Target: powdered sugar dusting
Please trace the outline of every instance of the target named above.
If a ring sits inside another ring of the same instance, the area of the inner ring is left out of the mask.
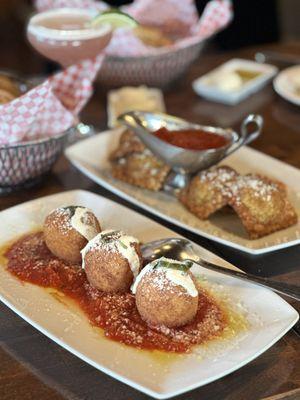
[[[233,182],[231,183],[230,188],[232,195],[238,198],[240,193],[243,189],[247,189],[251,190],[251,194],[255,197],[258,197],[265,201],[270,201],[274,193],[279,191],[278,185],[272,181],[268,181],[256,175],[244,175],[246,176],[241,176]]]
[[[198,178],[202,183],[206,183],[213,182],[214,188],[218,189],[223,195],[227,196],[231,196],[230,186],[231,188],[231,183],[235,181],[237,175],[236,171],[228,167],[216,167],[204,171],[199,174]]]
[[[238,203],[242,190],[250,190],[252,196],[260,198],[265,201],[269,201],[272,199],[272,195],[280,190],[279,186],[276,182],[258,175],[253,174],[245,175],[240,175],[235,171],[229,167],[223,166],[225,167],[215,167],[202,172],[196,177],[203,183],[211,183],[215,189],[219,190],[228,200],[234,197]]]
[[[66,207],[59,207],[51,212],[48,217],[51,217],[51,224],[59,230],[60,234],[64,235],[68,235],[69,231],[72,229],[71,220],[72,215],[71,210],[70,208]]]
[[[224,183],[230,180],[231,180],[237,176],[237,173],[232,169],[228,167],[220,167],[216,168],[213,168],[205,171],[199,174],[199,178],[202,182],[211,181],[217,179],[217,181]]]

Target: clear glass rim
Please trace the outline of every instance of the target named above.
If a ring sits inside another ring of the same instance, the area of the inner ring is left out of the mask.
[[[31,17],[28,23],[26,32],[44,39],[61,40],[79,40],[90,39],[107,35],[107,34],[111,33],[112,28],[108,23],[102,24],[97,27],[80,29],[72,30],[63,30],[45,27],[38,24],[40,22],[48,18],[53,17],[57,15],[76,15],[80,16],[84,15],[92,18],[97,15],[97,11],[89,9],[67,8],[58,8],[60,9],[51,10],[39,13]]]

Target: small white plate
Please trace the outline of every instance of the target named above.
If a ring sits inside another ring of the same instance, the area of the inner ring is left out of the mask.
[[[112,150],[117,147],[121,130],[111,130],[77,143],[66,149],[65,154],[77,168],[95,182],[132,203],[164,219],[190,231],[212,240],[252,254],[261,254],[291,246],[300,243],[300,221],[296,225],[255,240],[249,240],[247,235],[238,217],[233,213],[217,213],[204,222],[191,213],[171,195],[163,192],[155,192],[139,188],[113,178],[111,174],[111,168],[108,157]],[[247,147],[243,147],[225,160],[223,164],[230,166],[242,174],[254,172],[282,181],[288,186],[288,196],[300,217],[300,171],[297,169],[264,154]]]
[[[286,100],[296,105],[300,106],[300,84],[298,89],[298,93],[297,93],[294,81],[296,75],[299,82],[300,80],[300,65],[290,67],[280,72],[276,78],[275,78],[273,83],[275,91]]]
[[[193,81],[192,85],[195,92],[199,95],[210,100],[231,105],[237,104],[260,89],[277,74],[278,70],[275,66],[267,64],[263,64],[253,61],[235,58],[221,65],[215,69]],[[260,73],[257,77],[250,80],[244,84],[238,89],[230,91],[224,91],[210,83],[211,79],[219,74],[236,71],[235,70],[240,69]]]
[[[0,299],[9,307],[25,320],[51,339],[78,357],[105,373],[157,399],[165,399],[207,384],[240,368],[264,352],[284,335],[298,321],[298,314],[289,304],[272,292],[261,287],[200,268],[198,270],[216,290],[225,294],[232,306],[245,314],[249,327],[246,331],[230,339],[215,340],[208,345],[195,347],[191,354],[174,355],[162,357],[152,352],[135,349],[107,339],[92,327],[83,313],[75,307],[57,300],[48,290],[28,283],[24,284],[8,272],[1,261],[0,266]],[[180,236],[173,232],[139,214],[100,196],[84,191],[70,191],[42,198],[16,206],[0,213],[0,246],[22,234],[41,226],[45,217],[52,209],[62,205],[76,204],[88,207],[93,210],[104,228],[119,228],[137,237],[144,242],[160,238]],[[230,264],[195,244],[195,250],[202,258],[234,269]]]

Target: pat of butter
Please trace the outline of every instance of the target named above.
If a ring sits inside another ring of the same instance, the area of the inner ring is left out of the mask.
[[[296,74],[291,77],[292,84],[297,88],[295,89],[300,89],[300,73]]]
[[[118,126],[117,117],[123,113],[134,110],[150,112],[165,112],[165,106],[162,92],[158,89],[149,88],[145,86],[133,87],[128,86],[120,89],[110,91],[108,94],[108,126],[112,128]]]
[[[214,86],[223,91],[227,92],[239,90],[242,86],[243,85],[243,81],[242,79],[236,72],[232,71],[224,71],[216,73],[214,76],[211,77],[210,84]]]

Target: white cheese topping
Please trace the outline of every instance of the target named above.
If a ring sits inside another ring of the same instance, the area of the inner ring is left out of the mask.
[[[166,277],[175,284],[182,286],[187,292],[191,297],[195,297],[198,295],[198,291],[190,275],[182,271],[173,269],[171,268],[164,268],[167,269],[166,273]]]
[[[102,233],[99,233],[92,239],[88,242],[86,246],[82,249],[80,253],[81,253],[82,259],[82,267],[84,270],[85,266],[84,261],[87,252],[91,249],[95,247],[99,240],[100,235],[104,232],[100,232]]]
[[[83,261],[82,267],[84,268],[84,259],[87,252],[93,248],[100,247],[112,252],[117,252],[123,256],[127,261],[135,279],[138,275],[140,268],[140,260],[135,248],[132,244],[139,243],[137,239],[131,236],[127,235],[120,231],[107,230],[103,231],[94,237],[85,247],[81,252]],[[103,237],[111,233],[115,234],[111,241],[105,241]]]
[[[131,292],[134,294],[136,294],[136,291],[139,284],[142,279],[148,272],[153,270],[153,268],[156,263],[156,261],[153,262],[148,264],[143,268],[134,281],[134,282],[131,287]]]
[[[181,262],[163,257],[150,263],[145,266],[139,274],[131,287],[132,294],[135,294],[138,286],[143,277],[149,272],[155,269],[165,272],[165,277],[173,283],[182,287],[183,287],[190,296],[195,297],[198,295],[198,291],[190,275],[183,271],[178,270],[170,268],[159,266],[155,267],[160,260],[169,262],[173,264],[178,264],[178,265],[182,264]]]
[[[138,275],[140,268],[140,260],[138,255],[135,249],[131,244],[134,243],[138,243],[137,239],[131,236],[125,235],[123,235],[117,243],[117,246],[119,251],[125,259],[127,259],[131,270],[135,279]]]
[[[74,214],[70,220],[71,226],[89,241],[94,238],[97,234],[98,232],[96,228],[96,226],[87,223],[88,219],[88,212],[90,212],[90,210],[86,208],[82,207],[77,207]]]

